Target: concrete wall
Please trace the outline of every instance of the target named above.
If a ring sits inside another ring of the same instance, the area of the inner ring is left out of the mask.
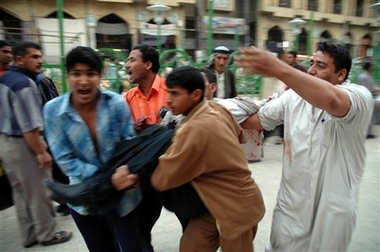
[[[360,45],[361,37],[369,33],[373,38],[373,46],[377,42],[376,35],[378,29],[379,23],[375,18],[375,10],[370,8],[371,0],[365,0],[363,7],[363,17],[355,17],[356,5],[356,1],[342,1],[342,15],[333,14],[333,1],[319,1],[318,11],[314,13],[314,29],[313,44],[319,41],[319,35],[327,29],[335,41],[342,41],[345,35],[348,31],[352,36],[351,44],[356,46]],[[268,38],[268,31],[277,24],[284,33],[284,39],[291,42],[295,40],[295,35],[292,31],[288,22],[297,16],[307,21],[303,27],[309,31],[308,22],[311,17],[311,11],[307,11],[307,1],[295,0],[291,1],[291,8],[279,7],[278,0],[263,0],[258,6],[258,11],[257,15],[261,17],[257,19],[257,33],[256,35],[259,46],[265,46],[265,42]]]

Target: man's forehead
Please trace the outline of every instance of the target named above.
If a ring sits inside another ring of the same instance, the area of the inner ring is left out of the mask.
[[[228,54],[220,53],[216,53],[215,57],[223,58],[227,58],[230,56]]]
[[[313,61],[315,62],[319,62],[323,63],[328,64],[328,63],[333,61],[333,59],[328,53],[324,53],[321,51],[317,51],[313,56]]]
[[[42,51],[38,49],[33,48],[29,47],[31,48],[27,48],[27,55],[37,55],[41,56],[42,55]]]
[[[134,50],[132,50],[129,55],[129,58],[141,58],[142,56],[142,54],[140,50],[136,49]]]
[[[87,63],[78,62],[74,64],[74,65],[70,71],[82,71],[80,70],[90,71],[92,70],[89,64]]]
[[[179,93],[187,93],[187,90],[186,89],[176,85],[175,85],[171,87],[168,87],[167,89],[169,93],[172,93],[174,92]]]
[[[9,46],[5,45],[5,46],[0,47],[0,50],[2,51],[6,50],[4,51],[12,51],[12,50],[11,46]]]

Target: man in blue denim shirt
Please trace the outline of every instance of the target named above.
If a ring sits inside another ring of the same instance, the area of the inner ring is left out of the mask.
[[[67,78],[72,91],[50,101],[44,106],[44,117],[45,133],[54,158],[56,162],[70,179],[70,184],[78,184],[94,175],[99,169],[111,156],[117,144],[124,140],[133,138],[135,134],[131,113],[128,106],[120,95],[99,88],[103,67],[101,57],[92,49],[88,47],[76,47],[66,56],[66,64]],[[85,241],[89,251],[141,251],[137,213],[135,209],[141,199],[140,189],[126,192],[120,204],[106,214],[90,215],[83,206],[70,206],[72,216]],[[130,178],[137,181],[137,176],[131,174]]]

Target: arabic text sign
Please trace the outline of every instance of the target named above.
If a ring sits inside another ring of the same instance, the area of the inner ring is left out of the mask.
[[[140,25],[140,32],[144,34],[157,36],[158,30],[158,25],[154,24],[147,23],[141,22]],[[161,36],[164,36],[175,35],[176,31],[175,28],[176,30],[175,24],[164,24],[166,25],[161,25],[161,29],[160,30]]]
[[[241,35],[245,34],[245,19],[239,18],[216,17],[213,17],[213,23],[212,25],[213,33],[228,34],[235,34],[236,32]],[[209,22],[209,18],[208,16],[204,16],[203,21],[204,25],[204,29],[207,30],[208,28]]]

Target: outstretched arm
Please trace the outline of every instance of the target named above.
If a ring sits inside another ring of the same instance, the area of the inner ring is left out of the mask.
[[[347,114],[351,106],[349,98],[345,91],[324,80],[302,72],[288,65],[275,57],[269,52],[254,47],[240,48],[241,55],[236,57],[236,64],[240,67],[246,68],[251,73],[278,78],[291,88],[304,99],[314,106],[326,111],[330,114],[336,116],[341,117]],[[311,68],[316,67],[324,68],[323,64],[318,64],[321,62],[314,62]],[[343,69],[341,74],[343,78],[347,73]]]

